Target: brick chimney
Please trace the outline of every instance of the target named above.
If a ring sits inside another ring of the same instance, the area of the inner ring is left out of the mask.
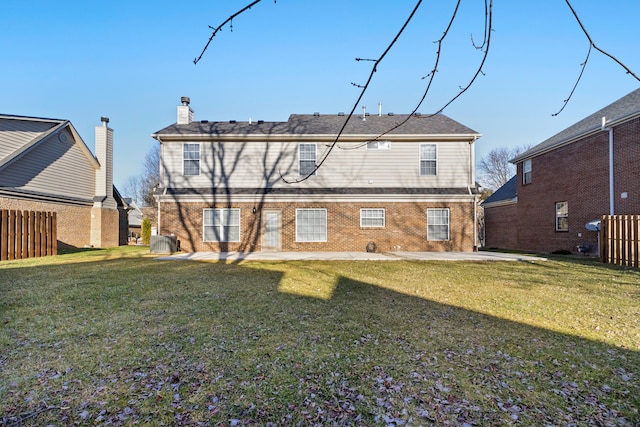
[[[192,122],[194,118],[194,114],[193,110],[189,107],[190,101],[189,97],[184,96],[180,98],[182,105],[177,106],[177,124],[188,124]]]
[[[91,245],[95,247],[109,247],[118,245],[119,222],[117,204],[113,196],[113,129],[108,127],[109,118],[105,117],[101,117],[102,125],[95,127],[95,143],[96,159],[98,160],[99,166],[95,173],[95,188],[94,203],[91,212]]]

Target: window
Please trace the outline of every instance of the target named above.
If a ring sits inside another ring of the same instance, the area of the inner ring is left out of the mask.
[[[532,168],[531,159],[530,159],[523,161],[523,184],[528,184],[532,182]]]
[[[203,209],[203,240],[206,242],[240,242],[240,209]]]
[[[390,143],[390,141],[371,141],[366,143],[366,149],[371,150],[388,150],[391,148]]]
[[[427,240],[433,240],[444,241],[449,240],[449,209],[445,208],[440,209],[427,209]]]
[[[327,209],[296,209],[296,242],[327,242]]]
[[[317,156],[316,151],[316,144],[299,144],[299,172],[300,176],[316,175],[315,169],[316,165]]]
[[[437,146],[434,144],[420,144],[420,176],[435,176],[437,173]]]
[[[569,231],[568,214],[568,202],[557,202],[555,205],[556,231]]]
[[[360,209],[360,227],[385,227],[385,209],[381,208],[368,208],[364,209]]]
[[[200,144],[192,144],[184,143],[183,146],[183,175],[188,176],[195,176],[200,175]]]

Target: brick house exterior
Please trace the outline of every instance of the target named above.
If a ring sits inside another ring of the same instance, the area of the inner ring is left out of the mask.
[[[640,214],[640,112],[640,88],[564,130],[512,160],[517,165],[517,174],[511,187],[507,184],[484,202],[487,246],[541,252],[551,252],[561,250],[577,252],[578,245],[589,245],[595,255],[598,247],[598,232],[585,229],[585,224],[608,214]]]
[[[92,154],[72,124],[67,120],[50,119],[9,115],[0,115],[0,209],[57,212],[57,231],[58,247],[108,247],[126,244],[126,206],[112,183],[113,130],[107,127],[108,119],[103,117],[102,125],[96,127],[96,157]]]
[[[183,98],[183,105],[178,106],[178,122],[151,135],[161,143],[161,182],[155,193],[158,204],[158,234],[177,236],[183,251],[198,251],[473,251],[476,245],[475,208],[478,197],[474,173],[474,142],[481,135],[445,116],[365,115],[351,118],[340,139],[323,166],[306,178],[328,152],[347,115],[292,115],[287,122],[222,122],[194,121],[188,98]],[[406,119],[410,120],[385,135],[379,136]]]

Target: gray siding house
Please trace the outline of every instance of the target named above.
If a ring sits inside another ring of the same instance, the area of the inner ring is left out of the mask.
[[[386,114],[353,116],[345,126],[337,144],[332,144],[347,119],[346,115],[292,114],[286,122],[196,121],[186,96],[177,111],[177,122],[153,134],[161,149],[160,184],[155,194],[159,209],[158,229],[160,234],[177,236],[183,249],[190,251],[254,251],[275,250],[298,251],[473,251],[476,245],[475,204],[478,196],[474,168],[474,143],[481,134],[443,115],[415,116]],[[320,169],[315,167],[328,155]]]
[[[15,210],[48,211],[57,213],[57,232],[58,242],[60,246],[81,247],[87,246],[100,247],[116,246],[121,243],[120,230],[121,217],[126,215],[121,199],[113,187],[113,130],[107,126],[108,118],[102,118],[102,124],[96,127],[96,157],[92,154],[70,121],[65,120],[9,115],[0,115],[0,209]]]

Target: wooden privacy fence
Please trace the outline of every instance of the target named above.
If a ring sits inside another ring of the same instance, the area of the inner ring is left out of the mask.
[[[607,215],[602,217],[600,234],[601,236],[601,242],[600,257],[602,262],[624,266],[639,267],[640,240],[640,215]]]
[[[0,210],[0,261],[44,256],[57,254],[57,235],[56,212]]]

